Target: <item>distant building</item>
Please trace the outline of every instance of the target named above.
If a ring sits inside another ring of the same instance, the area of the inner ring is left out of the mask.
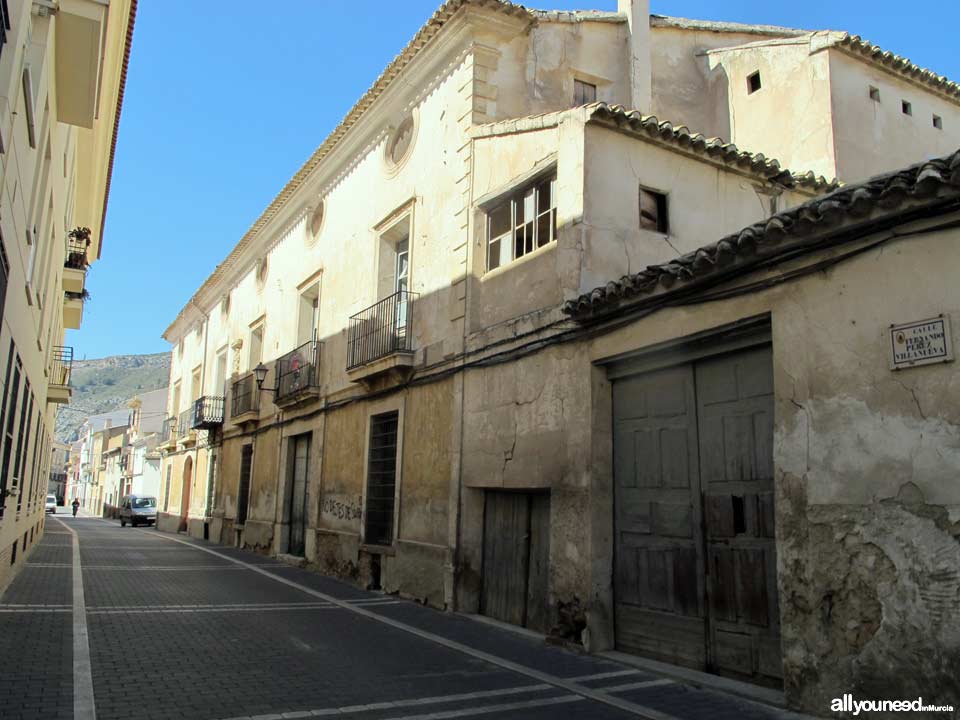
[[[0,592],[25,562],[45,524],[44,503],[51,470],[51,452],[57,406],[71,400],[72,348],[64,346],[66,329],[80,328],[86,297],[87,267],[101,256],[104,224],[137,0],[75,0],[56,2],[5,0],[0,5],[0,154],[4,184],[0,202],[0,479]]]

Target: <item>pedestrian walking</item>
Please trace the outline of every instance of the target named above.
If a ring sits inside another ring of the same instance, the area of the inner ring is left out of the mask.
[[[80,503],[78,499],[76,498],[75,498],[72,504],[72,512],[74,517],[76,517]]]

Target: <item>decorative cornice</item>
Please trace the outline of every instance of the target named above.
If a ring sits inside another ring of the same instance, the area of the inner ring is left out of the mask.
[[[375,106],[382,107],[386,103],[388,91],[395,87],[394,82],[401,73],[409,74],[408,68],[419,58],[426,47],[435,48],[449,32],[440,33],[448,26],[467,29],[464,21],[456,22],[464,13],[457,14],[462,10],[475,10],[475,17],[483,17],[487,21],[502,19],[512,27],[527,27],[536,18],[527,8],[504,0],[448,0],[436,11],[347,114],[341,122],[294,175],[240,240],[228,256],[214,271],[194,294],[192,302],[203,304],[218,294],[218,289],[225,278],[236,279],[244,276],[257,255],[263,255],[263,250],[259,249],[251,253],[247,250],[257,239],[270,234],[273,221],[282,213],[289,210],[290,201],[313,176],[322,163],[337,167],[336,157],[340,157],[342,162],[356,161],[357,156],[348,152],[345,158],[340,150],[354,138],[359,138],[362,145],[369,146],[369,141],[364,142],[365,135],[360,129],[365,124],[369,134],[368,112]],[[163,333],[163,337],[169,340],[177,336],[186,307]],[[395,103],[397,95],[410,89],[406,84],[391,95]],[[384,128],[376,130],[377,142],[382,141]]]

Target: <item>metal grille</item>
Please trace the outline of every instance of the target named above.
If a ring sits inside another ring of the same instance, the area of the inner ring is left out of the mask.
[[[87,248],[90,242],[87,236],[71,233],[68,237],[64,266],[71,269],[86,270],[88,265]]]
[[[194,411],[194,407],[190,407],[179,414],[177,421],[177,438],[184,438],[192,429],[192,424]]]
[[[177,418],[171,417],[163,421],[161,432],[161,442],[168,442],[176,437]]]
[[[277,382],[276,399],[281,402],[297,395],[301,392],[317,385],[319,373],[319,360],[318,343],[311,341],[286,354],[277,360],[276,370]]]
[[[191,427],[195,429],[206,429],[217,426],[222,425],[224,417],[224,397],[220,396],[203,396],[194,402],[193,411],[193,415]]]
[[[380,545],[391,545],[393,541],[393,529],[396,481],[397,457],[398,410],[371,417],[365,516],[365,543]]]
[[[259,394],[256,389],[255,377],[253,373],[249,373],[232,383],[231,413],[231,417],[236,417],[248,412],[254,412],[259,410]]]
[[[414,301],[419,294],[407,291],[398,291],[350,318],[349,329],[348,370],[360,366],[397,352],[412,352],[412,330],[411,325]]]
[[[72,369],[73,353],[73,348],[68,346],[54,346],[52,355],[50,371],[50,384],[65,387],[70,385],[70,378]]]

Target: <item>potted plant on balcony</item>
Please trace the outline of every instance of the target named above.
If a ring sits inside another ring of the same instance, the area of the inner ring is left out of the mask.
[[[90,240],[91,230],[86,227],[77,227],[69,232],[68,253],[66,265],[71,268],[83,270],[88,266],[87,251],[91,242]]]

